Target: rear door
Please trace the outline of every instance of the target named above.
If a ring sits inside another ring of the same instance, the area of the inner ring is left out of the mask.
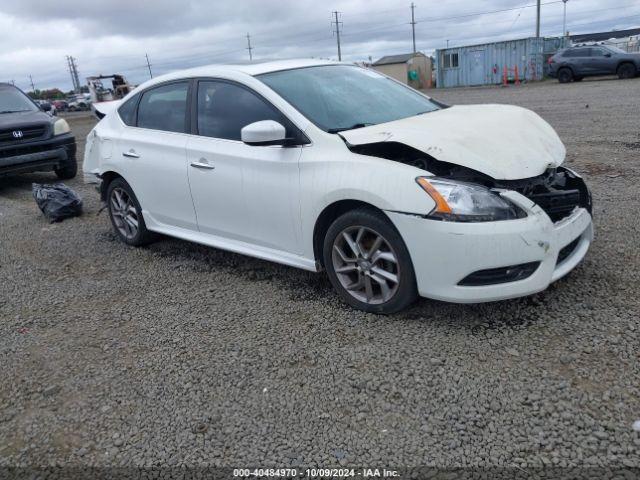
[[[147,223],[192,229],[198,229],[188,183],[186,150],[188,118],[187,103],[189,88],[189,81],[179,81],[160,85],[144,91],[137,105],[136,117],[132,126],[125,127],[121,136],[117,142],[118,147],[113,153],[121,158],[122,174],[131,186],[140,203]]]
[[[593,70],[589,62],[590,49],[587,47],[572,48],[564,52],[563,58],[576,76],[586,75],[590,74]]]
[[[251,123],[263,120],[273,120],[287,126],[288,136],[296,135],[291,124],[276,108],[248,87],[224,80],[199,80],[194,97],[194,129],[187,146],[188,156],[188,176],[200,231],[269,248],[295,253],[300,252],[300,219],[299,160],[302,147],[262,146],[250,146],[241,141],[241,129]]]

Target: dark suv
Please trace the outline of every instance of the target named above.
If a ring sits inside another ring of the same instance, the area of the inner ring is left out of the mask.
[[[572,47],[562,50],[549,58],[550,76],[558,79],[560,83],[567,83],[572,80],[579,81],[588,76],[617,74],[622,79],[634,78],[640,69],[640,53],[628,53],[614,46],[606,45],[592,45]]]
[[[75,177],[77,170],[75,139],[71,132],[68,124],[64,119],[53,117],[42,110],[26,95],[19,89],[10,84],[0,83],[0,175],[53,170],[60,179],[69,179]]]

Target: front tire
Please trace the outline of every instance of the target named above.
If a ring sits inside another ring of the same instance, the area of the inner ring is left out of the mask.
[[[558,72],[557,77],[558,75],[558,81],[561,83],[568,83],[572,81],[573,75],[572,71],[568,68],[561,68]]]
[[[403,240],[391,222],[383,214],[372,209],[364,208],[350,211],[337,218],[329,228],[325,236],[323,248],[323,259],[330,281],[341,298],[349,305],[365,312],[387,314],[398,312],[412,303],[417,297],[415,274],[409,253]]]
[[[76,158],[73,158],[62,167],[54,170],[57,177],[62,180],[67,180],[75,178],[77,174],[77,170],[78,168]]]
[[[636,73],[636,68],[633,64],[629,63],[624,63],[618,67],[617,72],[619,79],[630,79],[635,77],[637,72]]]
[[[153,233],[147,230],[139,203],[128,183],[123,178],[116,178],[109,184],[106,197],[109,214],[114,231],[123,242],[132,246],[139,246],[146,245],[155,239]]]

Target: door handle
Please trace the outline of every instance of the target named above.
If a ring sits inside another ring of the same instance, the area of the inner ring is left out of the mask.
[[[190,165],[193,167],[203,169],[208,169],[210,170],[215,169],[215,166],[210,164],[205,158],[201,158],[196,162],[192,162]]]
[[[127,152],[123,152],[122,154],[124,157],[133,158],[140,158],[140,155],[136,153],[134,149],[131,149]]]

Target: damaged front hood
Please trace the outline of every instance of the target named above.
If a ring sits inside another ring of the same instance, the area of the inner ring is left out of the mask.
[[[456,106],[395,121],[343,132],[342,136],[350,145],[361,145],[382,142],[399,142],[421,151],[440,161],[452,163],[478,171],[496,179],[510,180],[528,178],[542,174],[547,168],[560,166],[565,156],[565,147],[552,127],[534,112],[519,106],[497,105],[466,105]]]

